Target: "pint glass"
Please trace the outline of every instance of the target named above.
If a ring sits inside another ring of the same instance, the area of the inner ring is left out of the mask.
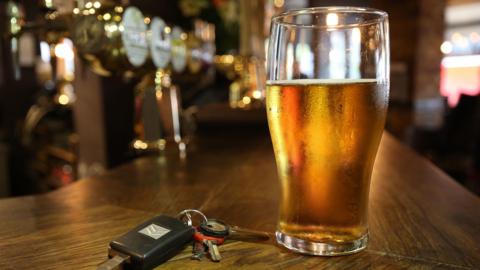
[[[383,131],[388,103],[389,87],[389,52],[388,15],[383,11],[365,8],[339,7],[327,7],[288,11],[272,18],[268,53],[266,99],[269,125],[281,187],[280,213],[276,233],[277,242],[291,250],[307,254],[331,256],[353,253],[365,248],[368,241],[367,212],[370,180],[377,150]]]

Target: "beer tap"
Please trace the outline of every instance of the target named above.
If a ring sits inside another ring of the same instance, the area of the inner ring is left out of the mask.
[[[133,148],[146,151],[159,150],[163,150],[167,141],[174,141],[182,153],[186,148],[186,144],[182,137],[181,126],[181,117],[182,111],[180,91],[177,86],[172,83],[172,72],[180,73],[184,71],[186,66],[186,56],[187,50],[185,41],[186,35],[179,27],[175,26],[173,28],[169,26],[159,17],[154,17],[151,21],[148,37],[150,48],[151,60],[155,66],[156,70],[154,74],[154,87],[147,85],[137,91],[136,100],[136,106],[140,106],[143,108],[136,108],[137,116],[135,117],[137,121],[136,128],[137,137],[132,144]]]
[[[154,17],[150,23],[150,28],[147,33],[147,38],[150,45],[150,56],[156,70],[153,76],[154,80],[152,88],[151,74],[147,74],[137,87],[135,94],[135,124],[134,126],[136,138],[132,143],[132,147],[139,152],[153,152],[164,151],[166,142],[165,137],[165,129],[164,124],[168,118],[164,117],[166,113],[160,113],[163,107],[161,99],[165,99],[163,92],[167,88],[171,86],[171,79],[167,67],[171,59],[171,29],[160,17]]]
[[[148,83],[152,79],[144,79],[144,85],[143,90],[139,89],[136,96],[136,106],[143,105],[142,109],[136,108],[136,112],[145,114],[141,116],[136,116],[137,121],[136,128],[137,138],[132,144],[133,148],[143,151],[163,150],[167,142],[174,142],[180,151],[180,155],[184,157],[192,126],[191,119],[183,110],[182,103],[182,94],[179,87],[174,81],[184,79],[187,73],[191,76],[200,76],[201,72],[206,72],[205,67],[211,66],[215,49],[214,44],[214,27],[206,23],[200,27],[200,23],[196,23],[195,31],[186,34],[179,26],[168,26],[160,17],[152,17],[148,34],[151,63],[155,66],[156,70],[154,77],[154,86],[149,88]],[[150,122],[152,118],[157,118],[161,125],[157,128],[157,124],[151,124],[147,126],[146,122]],[[146,133],[161,134],[154,129],[162,129],[162,140]],[[195,81],[199,84],[208,83],[208,79],[201,79]],[[158,112],[158,114],[152,113],[146,115],[145,111]],[[156,104],[158,108],[145,109]],[[151,89],[155,89],[155,94],[151,93]],[[186,111],[194,111],[192,108]],[[147,99],[156,100],[154,102]]]
[[[85,60],[96,73],[106,77],[115,74],[130,77],[142,78],[135,91],[135,129],[136,139],[131,143],[132,148],[140,152],[148,151],[162,151],[165,147],[167,141],[172,141],[177,145],[181,152],[185,150],[188,139],[182,126],[182,98],[179,86],[175,83],[179,77],[183,84],[185,74],[198,74],[204,70],[205,64],[213,62],[214,48],[214,36],[210,30],[208,49],[204,49],[205,41],[195,39],[195,32],[190,35],[177,26],[169,26],[161,18],[144,16],[140,10],[133,6],[100,6],[96,10],[91,2],[81,2],[73,11],[74,15],[72,33],[73,39],[80,57]],[[203,79],[198,79],[197,84],[205,83]]]
[[[133,77],[139,77],[147,72],[142,68],[147,59],[148,54],[147,33],[147,25],[144,17],[142,13],[138,8],[131,6],[125,8],[121,6],[98,6],[96,10],[90,1],[73,10],[74,16],[74,20],[72,32],[73,39],[80,56],[87,61],[94,72],[102,76],[109,76],[115,74],[130,78]]]

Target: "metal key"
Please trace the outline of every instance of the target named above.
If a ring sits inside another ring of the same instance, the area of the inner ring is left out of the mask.
[[[228,226],[225,222],[215,219],[209,219],[205,222],[202,222],[198,228],[199,231],[206,235],[210,236],[223,237],[227,237],[229,234],[230,230],[230,226]]]
[[[194,237],[195,242],[200,243],[204,246],[205,250],[209,253],[211,260],[215,262],[219,262],[222,258],[219,251],[218,246],[224,243],[225,239],[224,237],[213,236],[209,236],[204,234],[200,231],[197,229],[198,230],[194,233]]]
[[[193,243],[193,247],[191,259],[197,260],[201,260],[205,255],[206,251],[206,248],[203,242],[195,241]]]
[[[204,240],[204,243],[207,245],[211,260],[215,262],[220,262],[220,261],[222,258],[220,254],[220,252],[217,245],[215,241],[209,240]]]
[[[273,239],[269,234],[265,232],[248,229],[237,226],[229,226],[229,233],[227,237],[230,239],[248,242],[267,242],[272,240]]]
[[[261,242],[268,241],[272,239],[268,233],[259,231],[252,230],[235,226],[231,226],[220,220],[214,219],[208,219],[207,221],[202,223],[199,227],[199,231],[206,235],[210,236],[225,237],[229,239],[235,240],[257,242]]]

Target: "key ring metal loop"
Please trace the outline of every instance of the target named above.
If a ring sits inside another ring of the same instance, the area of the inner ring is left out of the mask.
[[[192,218],[191,213],[194,213],[201,216],[203,220],[202,224],[204,222],[206,223],[208,220],[205,214],[204,215],[201,211],[194,209],[186,209],[178,213],[176,217],[181,220],[187,223],[188,226],[193,226]],[[186,216],[186,220],[185,218]]]

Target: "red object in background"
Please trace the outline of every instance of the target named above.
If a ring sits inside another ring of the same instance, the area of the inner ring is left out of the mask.
[[[50,180],[50,185],[54,188],[56,188],[64,186],[69,184],[73,182],[74,178],[72,172],[71,166],[69,165],[59,165],[52,168]]]
[[[454,107],[456,106],[462,94],[473,96],[480,95],[480,55],[468,55],[464,56],[448,56],[443,58],[441,67],[440,90],[441,95],[447,97],[449,106]]]

